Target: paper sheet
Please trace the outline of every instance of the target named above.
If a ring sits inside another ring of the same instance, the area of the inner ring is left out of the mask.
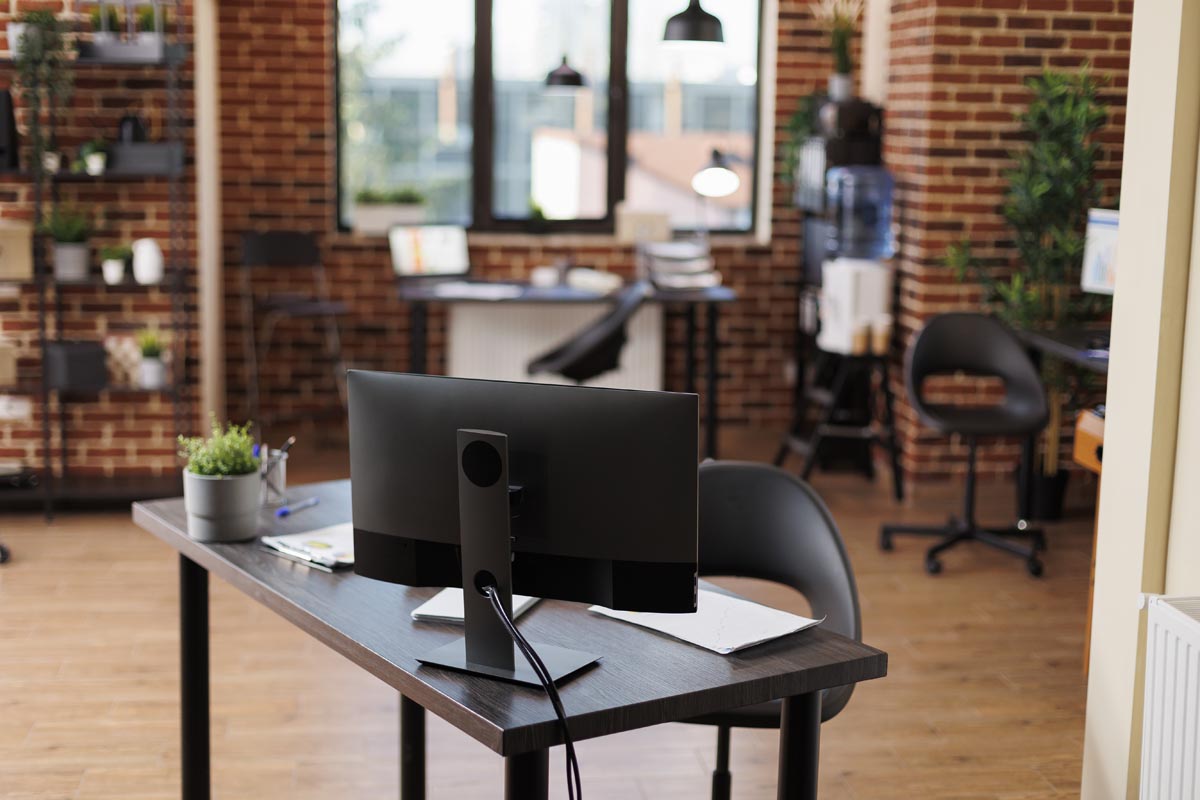
[[[353,535],[353,523],[341,523],[336,525],[300,533],[278,536],[262,536],[261,541],[264,545],[304,560],[311,561],[332,568],[352,566],[354,562]]]
[[[701,588],[698,593],[696,614],[673,614],[615,611],[599,606],[591,606],[589,610],[605,616],[651,629],[720,654],[728,654],[814,626],[823,621],[803,617],[758,604],[744,599]]]
[[[463,622],[464,612],[463,590],[458,588],[446,588],[429,600],[411,612],[411,617],[414,621],[439,622]],[[512,599],[513,605],[513,619],[517,618],[536,603],[539,598],[514,594]]]

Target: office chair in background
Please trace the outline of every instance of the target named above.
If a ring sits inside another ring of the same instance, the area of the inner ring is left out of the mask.
[[[631,284],[617,292],[611,310],[560,345],[532,360],[526,368],[530,376],[547,373],[558,374],[579,384],[620,367],[620,354],[627,340],[626,324],[653,292],[650,282],[642,280]]]
[[[861,623],[856,582],[840,533],[826,506],[812,488],[791,474],[773,466],[744,462],[706,462],[699,467],[699,570],[701,575],[746,577],[771,581],[796,589],[808,600],[814,617],[826,617],[821,627],[861,642]],[[729,800],[731,787],[729,760],[731,728],[779,728],[782,702],[775,701],[689,719],[689,723],[717,725],[717,757],[712,783],[712,800]],[[846,706],[854,689],[854,684],[825,690],[822,696],[822,723],[833,718]]]
[[[1024,558],[1030,575],[1041,576],[1044,567],[1036,554],[1046,548],[1042,531],[1026,527],[1023,521],[1008,529],[980,528],[975,513],[976,453],[979,436],[1025,437],[1043,429],[1049,415],[1044,390],[1035,366],[1013,333],[1001,322],[989,316],[971,313],[947,313],[932,318],[915,338],[906,356],[905,374],[908,396],[923,423],[944,434],[964,436],[968,446],[967,475],[962,519],[952,516],[945,525],[886,525],[881,529],[880,545],[883,550],[892,550],[894,535],[909,534],[942,537],[925,555],[925,570],[932,575],[942,571],[938,555],[964,541],[977,541]],[[976,407],[930,402],[922,386],[928,377],[958,373],[1002,379],[1005,399],[999,405]],[[1014,542],[1013,537],[1031,540],[1027,547]]]
[[[261,432],[264,424],[260,404],[259,363],[269,352],[275,327],[285,319],[310,319],[320,323],[324,334],[326,354],[333,363],[335,380],[342,408],[347,405],[346,366],[343,358],[337,319],[349,312],[346,303],[330,299],[327,276],[316,241],[311,234],[288,231],[246,233],[243,237],[242,282],[242,311],[245,330],[245,377],[248,395],[248,415]],[[253,292],[252,270],[262,268],[305,268],[312,269],[313,293],[266,293],[259,295]]]

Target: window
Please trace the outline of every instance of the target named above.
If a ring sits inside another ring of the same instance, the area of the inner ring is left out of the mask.
[[[758,86],[760,6],[749,0],[704,0],[704,7],[723,22],[724,44],[664,43],[665,20],[685,7],[686,0],[439,0],[434,9],[415,0],[338,0],[339,223],[349,224],[359,192],[412,190],[424,200],[418,216],[426,222],[469,225],[482,230],[611,230],[618,201],[635,210],[668,212],[675,228],[748,231],[753,227],[759,107]],[[708,162],[714,149],[723,152],[742,182],[730,197],[701,200],[691,188],[691,177]],[[547,87],[547,74],[564,60],[584,81],[580,88]]]

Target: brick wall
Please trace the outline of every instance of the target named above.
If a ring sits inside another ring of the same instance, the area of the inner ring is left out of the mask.
[[[237,248],[241,233],[257,228],[282,227],[306,229],[320,237],[337,296],[354,309],[343,330],[347,359],[357,366],[402,369],[407,366],[408,324],[406,309],[394,299],[387,247],[382,239],[364,239],[334,230],[335,187],[332,12],[331,0],[299,0],[293,3],[250,0],[221,4],[221,97],[225,247],[230,271],[227,281],[228,357],[231,414],[245,405]],[[774,186],[773,242],[767,247],[726,243],[715,247],[717,266],[743,299],[721,322],[723,392],[719,414],[722,421],[783,429],[789,417],[790,389],[784,373],[791,355],[800,226],[784,185]],[[627,274],[633,272],[633,252],[601,236],[545,236],[488,234],[471,236],[472,260],[482,274],[497,278],[526,276],[532,267],[564,256]],[[781,144],[782,127],[802,97],[815,89],[830,72],[825,40],[815,27],[807,1],[783,0],[780,13],[776,132]],[[313,365],[321,340],[309,327],[297,325],[279,336],[294,347],[260,369],[267,414],[300,412],[337,401],[328,373]],[[432,370],[440,367],[444,332],[441,317],[431,319]],[[676,359],[667,365],[672,388],[682,387],[681,366]],[[256,282],[256,287],[297,285],[278,275]],[[677,319],[667,328],[674,341],[682,341]]]
[[[132,181],[101,180],[63,183],[58,187],[62,203],[93,214],[96,231],[91,240],[94,282],[87,285],[61,287],[61,314],[51,301],[48,322],[51,332],[59,325],[65,339],[102,340],[107,337],[130,338],[139,330],[153,324],[169,328],[171,301],[165,287],[105,286],[99,281],[99,247],[147,237],[156,239],[168,251],[168,184],[165,177]],[[69,464],[73,475],[160,474],[175,467],[174,425],[169,394],[115,387],[95,397],[83,397],[65,406]],[[166,136],[166,70],[154,68],[83,67],[76,71],[75,92],[66,121],[58,130],[58,148],[73,158],[80,144],[95,137],[116,138],[119,119],[129,110],[135,110],[148,120],[151,138]],[[18,346],[18,393],[34,398],[34,417],[26,421],[0,421],[0,460],[41,465],[40,356],[38,350],[38,292],[33,285],[0,284],[0,337]],[[0,219],[33,220],[33,191],[29,177],[0,174]],[[183,69],[181,102],[189,153],[192,107],[190,65]],[[20,1],[20,13],[38,8],[61,11],[65,3]],[[4,40],[8,3],[0,13],[0,56],[8,58],[10,45]],[[195,361],[190,362],[185,397],[190,406],[195,401]],[[10,87],[14,68],[8,63],[0,65],[0,87]],[[195,196],[190,164],[184,183],[186,198]],[[61,445],[56,428],[51,451],[57,456]],[[189,335],[189,353],[195,354],[194,325]],[[60,404],[52,399],[51,418],[57,420]],[[195,263],[190,247],[182,256],[185,263]],[[18,123],[24,133],[25,115],[19,109]],[[88,25],[83,16],[75,15],[85,29]],[[194,237],[189,221],[186,240]]]
[[[1014,261],[1009,231],[998,211],[1006,184],[1002,174],[1011,164],[1011,150],[1021,145],[1014,115],[1028,100],[1022,81],[1044,69],[1075,69],[1087,62],[1109,82],[1103,98],[1109,107],[1109,123],[1099,136],[1105,151],[1099,172],[1106,204],[1118,197],[1132,8],[1129,0],[898,0],[892,4],[886,159],[898,179],[897,215],[901,234],[898,289],[899,342],[905,347],[927,318],[947,310],[979,307],[979,287],[959,284],[941,262],[948,244],[965,238],[973,241],[978,255],[1001,267]],[[920,427],[912,408],[902,401],[897,410],[906,471],[914,477],[939,477],[963,470],[966,448]],[[1007,440],[984,443],[980,455],[982,469],[998,474],[1011,472],[1020,443]],[[974,393],[977,385],[963,378],[942,388],[961,397]],[[899,398],[904,395],[898,369],[893,379]]]

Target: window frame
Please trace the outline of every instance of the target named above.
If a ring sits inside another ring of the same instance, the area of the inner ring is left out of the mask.
[[[610,0],[610,37],[607,118],[606,208],[604,217],[590,219],[544,220],[498,217],[493,210],[494,150],[493,0],[474,0],[475,27],[471,111],[472,140],[471,149],[471,223],[467,229],[472,232],[612,234],[615,230],[615,209],[625,198],[628,163],[629,107],[628,74],[628,22],[629,0]],[[757,236],[762,209],[760,193],[764,97],[765,49],[767,0],[755,0],[758,10],[754,122],[752,133],[754,163],[751,170],[750,221],[746,228],[713,228],[706,231],[714,235]],[[331,0],[333,8],[334,115],[335,119],[335,226],[340,233],[353,230],[341,216],[344,194],[342,162],[344,129],[342,122],[339,31],[340,19],[339,0]],[[673,228],[674,233],[696,233],[697,228]]]

